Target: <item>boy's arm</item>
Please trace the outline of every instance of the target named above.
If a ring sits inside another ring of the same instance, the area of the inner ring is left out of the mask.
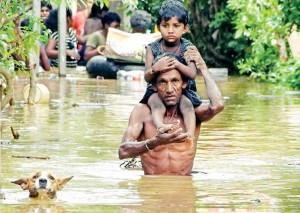
[[[185,71],[187,74],[185,75],[189,78],[195,78],[196,74],[196,69],[194,68],[195,70],[195,76],[193,76],[194,74],[191,74],[190,69],[189,71],[190,68],[184,65],[170,57],[166,56],[161,58],[153,65],[152,64],[154,59],[151,48],[150,46],[147,46],[146,52],[145,71],[144,78],[146,82],[151,83],[151,82],[153,79],[155,73],[159,72],[163,72],[171,70],[177,68],[182,70],[179,70],[185,74]]]
[[[152,63],[154,59],[151,48],[150,46],[147,46],[146,51],[145,69],[144,77],[145,81],[149,83],[153,80],[153,76],[154,72],[152,68]]]
[[[175,61],[175,65],[174,63],[175,68],[179,71],[185,76],[189,79],[193,79],[192,80],[196,78],[197,73],[197,69],[195,65],[195,63],[191,62],[187,66],[176,60]]]

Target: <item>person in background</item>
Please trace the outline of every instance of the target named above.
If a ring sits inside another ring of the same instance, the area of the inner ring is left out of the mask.
[[[86,44],[86,49],[84,54],[84,58],[87,62],[86,69],[90,77],[97,77],[97,71],[101,69],[105,65],[109,66],[108,62],[106,57],[101,55],[100,46],[105,45],[106,43],[106,39],[109,27],[110,28],[118,28],[120,27],[121,19],[119,15],[115,12],[107,12],[104,16],[102,20],[103,29],[95,32],[89,35]]]
[[[51,11],[48,17],[45,22],[46,27],[51,30],[51,34],[49,38],[48,42],[46,46],[46,52],[48,56],[51,60],[51,66],[59,67],[58,66],[58,39],[58,10],[56,9]],[[77,66],[77,61],[80,57],[77,50],[77,40],[75,31],[71,28],[72,24],[72,13],[70,9],[67,9],[66,14],[67,18],[66,23],[67,21],[66,34],[66,63],[67,67],[73,67],[73,68]]]
[[[50,66],[49,60],[44,47],[45,46],[41,45],[39,47],[40,51],[39,55],[40,61],[40,65],[43,69],[44,70],[46,71],[50,71],[51,67]],[[30,29],[28,28],[29,26],[29,19],[24,19],[20,24],[21,31],[29,30],[31,31],[34,29]]]
[[[72,19],[73,20],[72,25],[72,27],[76,32],[77,39],[79,40],[78,50],[80,50],[82,46],[81,43],[85,43],[85,40],[81,41],[81,37],[83,36],[84,32],[84,28],[86,21],[89,16],[91,12],[91,9],[94,3],[94,0],[86,0],[86,8],[85,8],[81,10],[77,11],[76,15],[75,13]]]
[[[95,54],[93,58],[87,64],[87,70],[90,77],[94,78],[98,76],[101,76],[105,78],[112,79],[116,79],[117,71],[122,70],[130,71],[131,70],[139,70],[144,69],[144,65],[138,63],[134,63],[131,61],[126,61],[126,59],[118,59],[108,58],[102,55],[102,53],[105,54],[104,39],[101,45],[103,49],[98,46],[98,51],[95,51],[95,48],[89,48],[94,50],[93,54]],[[134,11],[130,19],[131,29],[132,27],[132,33],[135,34],[145,33],[149,26],[151,22],[151,17],[146,11],[138,10]],[[138,35],[135,39],[142,39]],[[134,44],[138,44],[139,40]],[[87,56],[87,54],[84,55]]]
[[[86,47],[86,42],[89,35],[93,33],[102,29],[103,28],[102,21],[103,16],[109,11],[108,7],[104,4],[102,8],[98,4],[94,3],[91,9],[91,12],[85,24],[83,34],[81,37],[80,41],[81,43],[81,47],[79,51],[80,56],[80,60],[78,62],[79,65],[86,65],[86,61],[84,59],[84,54]]]
[[[143,10],[135,10],[131,16],[130,21],[130,22],[132,30],[132,33],[146,33],[149,26],[150,26],[151,22],[151,15],[145,11]]]
[[[84,28],[84,34],[85,36],[97,31],[103,29],[102,20],[102,19],[107,12],[109,11],[109,8],[104,4],[102,8],[101,9],[100,5],[94,3],[91,9],[91,12],[87,20],[86,21]]]
[[[52,9],[52,5],[49,3],[45,1],[41,1],[41,9],[40,16],[44,22],[48,16],[49,16],[50,12]]]

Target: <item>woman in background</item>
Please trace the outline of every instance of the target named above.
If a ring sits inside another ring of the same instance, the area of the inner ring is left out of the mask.
[[[51,62],[51,66],[59,67],[58,66],[59,62],[58,61],[58,10],[56,9],[57,10],[52,10],[49,15],[45,22],[46,27],[51,30],[51,34],[49,38],[48,42],[46,46],[46,52],[48,56],[48,58],[52,59]],[[72,24],[72,12],[68,8],[66,12],[67,16],[66,41],[66,63],[67,67],[76,67],[78,59],[80,59],[80,55],[78,54],[77,47],[78,42],[77,40],[75,31],[71,28]]]
[[[48,16],[49,16],[50,12],[52,9],[52,5],[49,3],[45,1],[41,1],[41,9],[40,16],[44,22]]]

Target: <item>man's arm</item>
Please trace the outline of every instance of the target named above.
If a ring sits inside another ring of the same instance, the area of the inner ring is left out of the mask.
[[[201,120],[202,121],[207,121],[209,120],[224,109],[224,104],[222,96],[220,91],[219,88],[214,80],[211,76],[205,63],[201,55],[198,51],[196,47],[192,46],[188,47],[186,52],[185,53],[185,58],[188,63],[192,61],[194,61],[196,65],[197,69],[199,69],[204,79],[207,95],[209,100],[209,104],[203,104],[199,106],[199,107],[195,109],[197,118]]]
[[[137,142],[137,140],[141,134],[143,130],[144,126],[142,118],[144,118],[143,114],[145,111],[145,106],[138,104],[133,110],[130,116],[128,126],[123,136],[120,147],[119,148],[119,159],[131,158],[134,157],[138,156],[143,153],[148,151],[146,145],[144,144],[148,141],[141,141]]]

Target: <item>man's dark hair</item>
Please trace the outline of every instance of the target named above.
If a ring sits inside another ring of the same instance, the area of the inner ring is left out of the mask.
[[[185,24],[183,25],[187,25],[189,20],[188,13],[188,11],[183,5],[180,1],[176,0],[169,0],[165,2],[164,2],[159,10],[156,24],[159,25],[163,20],[166,21],[167,21],[176,16],[179,22]]]
[[[181,63],[183,63],[180,57],[173,53],[169,52],[164,52],[164,53],[159,55],[154,59],[153,64],[155,64],[159,60],[164,57],[167,56],[171,58],[173,58]],[[154,85],[157,81],[157,77],[158,79],[159,72],[155,74],[152,81],[151,80],[151,84],[153,84]],[[181,77],[184,82],[188,80],[187,79],[181,72],[179,72],[181,76]]]
[[[130,23],[132,28],[141,30],[146,31],[149,26],[151,23],[151,15],[145,11],[143,10],[138,10],[134,11],[130,19]]]
[[[52,10],[52,5],[49,3],[45,1],[41,1],[41,8],[44,7],[46,7],[50,10]]]
[[[104,27],[106,23],[107,24],[109,25],[114,22],[120,23],[121,21],[121,19],[119,15],[115,12],[108,12],[103,16],[102,20],[102,24]]]

